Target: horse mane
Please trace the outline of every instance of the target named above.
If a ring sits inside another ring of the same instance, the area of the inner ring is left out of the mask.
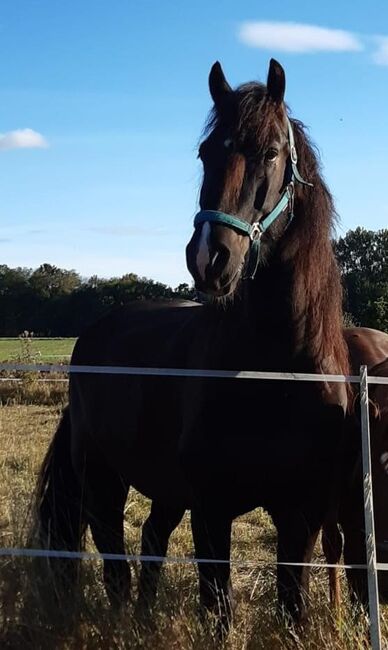
[[[292,269],[293,281],[291,302],[296,334],[295,350],[307,349],[317,366],[325,372],[349,374],[350,370],[347,346],[343,336],[342,287],[339,269],[334,254],[332,240],[337,219],[333,199],[322,176],[318,150],[311,142],[301,121],[289,117],[293,127],[298,159],[298,168],[303,178],[313,184],[313,188],[297,183],[295,189],[294,220],[280,240],[280,253],[282,261]],[[233,92],[220,111],[214,106],[209,116],[202,135],[207,138],[219,125],[226,125],[238,142],[254,146],[258,152],[266,148],[284,121],[284,105],[278,106],[268,98],[266,86],[258,82],[250,82],[241,85]]]
[[[334,253],[332,240],[337,219],[333,198],[322,176],[318,151],[308,138],[304,125],[299,120],[291,119],[298,156],[298,167],[302,177],[312,183],[313,187],[297,184],[295,193],[294,220],[282,242],[282,258],[286,261],[291,261],[294,269],[294,283],[292,305],[296,322],[305,321],[302,330],[304,340],[313,358],[322,361],[329,366],[325,371],[349,374],[350,370],[347,346],[343,336],[343,293],[340,272]]]

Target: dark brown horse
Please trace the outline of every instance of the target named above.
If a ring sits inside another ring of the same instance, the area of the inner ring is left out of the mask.
[[[187,508],[191,508],[196,556],[229,560],[232,518],[261,504],[269,511],[278,530],[278,562],[309,562],[318,532],[338,500],[343,482],[343,467],[354,467],[344,421],[350,395],[344,384],[215,380],[78,374],[70,377],[70,401],[42,467],[38,495],[39,522],[41,542],[49,548],[79,550],[85,525],[89,525],[99,552],[124,553],[123,510],[130,485],[152,499],[151,515],[143,528],[142,553],[165,555],[169,537]],[[211,70],[210,87],[215,106],[200,152],[205,167],[196,230],[187,250],[188,264],[199,289],[216,300],[203,306],[193,303],[135,304],[116,312],[92,326],[79,338],[72,357],[73,364],[348,373],[348,349],[343,335],[340,279],[330,240],[334,215],[332,200],[319,169],[317,158],[300,122],[288,119],[283,99],[285,83],[283,68],[272,60],[266,86],[252,82],[232,92],[218,63]],[[232,602],[228,566],[211,563],[199,565],[201,604],[211,610],[221,605],[221,618],[228,620]],[[278,590],[280,605],[295,618],[304,617],[308,587],[308,567],[279,565]],[[125,562],[104,561],[105,584],[110,600],[116,605],[129,597],[130,573]],[[153,604],[159,564],[144,563],[140,579],[139,608]]]
[[[346,328],[344,331],[345,340],[348,348],[352,374],[359,375],[360,365],[366,365],[369,372],[375,366],[383,362],[388,356],[388,334],[374,329],[363,327],[357,327],[353,328]]]
[[[322,541],[324,553],[329,564],[340,563],[343,547],[343,540],[338,525],[339,519],[346,533],[345,562],[349,564],[364,564],[366,559],[363,503],[360,416],[358,407],[349,414],[348,422],[352,432],[352,438],[358,449],[358,459],[343,491],[337,511],[332,512],[323,527]],[[388,539],[388,483],[383,472],[381,459],[388,444],[388,436],[381,435],[381,431],[388,429],[388,387],[371,385],[369,389],[371,403],[370,412],[372,458],[372,475],[374,490],[375,525],[378,545],[377,550],[379,561],[387,561],[387,547],[383,542]],[[352,375],[358,375],[361,365],[366,365],[370,375],[388,376],[388,334],[372,328],[345,328],[344,335],[348,347]],[[356,597],[367,603],[367,581],[365,572],[348,570],[348,578],[351,591]],[[337,607],[340,602],[340,582],[338,569],[329,568],[330,600]],[[380,601],[387,602],[388,596],[387,582],[388,573],[379,575],[380,591]],[[354,384],[354,396],[357,404],[358,386]]]
[[[388,497],[388,385],[376,385],[370,386],[370,397],[375,407],[371,424],[371,447],[373,471],[374,514],[377,554],[377,562],[388,563],[388,509],[387,505]],[[379,590],[380,598],[384,603],[388,603],[388,571],[380,571],[379,576]],[[388,377],[388,356],[385,361],[372,368],[370,374],[379,377]]]
[[[356,409],[351,427],[354,438],[353,442],[358,449],[358,458],[352,472],[348,474],[348,479],[340,501],[338,511],[324,527],[323,539],[325,554],[330,563],[339,563],[342,551],[342,538],[338,530],[337,521],[341,523],[345,541],[344,556],[345,564],[366,564],[366,553],[363,496],[363,476],[360,431]],[[369,388],[370,410],[370,435],[372,462],[372,476],[377,562],[388,562],[388,391],[388,385],[371,384]],[[371,376],[388,377],[388,335],[374,330],[352,330],[362,344],[354,358],[361,352],[361,362],[364,358]],[[352,595],[367,606],[368,599],[367,576],[364,570],[347,570],[348,581]],[[388,603],[388,571],[379,571],[379,598],[382,603]],[[330,570],[331,600],[337,604],[340,598],[339,576],[337,570]],[[385,354],[385,358],[381,362],[381,353]],[[378,361],[377,365],[372,365],[373,360]]]

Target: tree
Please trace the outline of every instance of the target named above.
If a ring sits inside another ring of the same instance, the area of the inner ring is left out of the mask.
[[[388,330],[388,229],[383,229],[375,232],[358,227],[355,231],[349,230],[345,236],[333,244],[342,273],[345,293],[345,310],[349,313],[356,324],[384,330]]]
[[[64,270],[50,264],[44,263],[33,272],[30,278],[30,284],[37,294],[43,298],[51,298],[63,294],[69,294],[81,285],[81,279],[78,273],[73,270]]]
[[[189,300],[194,300],[196,296],[196,291],[192,285],[191,287],[186,283],[180,283],[174,290],[174,297],[177,297]]]
[[[0,335],[5,336],[16,336],[24,329],[33,329],[29,327],[28,316],[34,308],[34,302],[35,298],[31,289],[29,282],[32,270],[20,267],[12,269],[5,265],[0,265]],[[19,327],[23,321],[23,328]]]

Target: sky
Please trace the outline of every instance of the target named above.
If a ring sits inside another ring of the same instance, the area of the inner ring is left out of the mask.
[[[287,81],[286,100],[293,116],[304,121],[321,153],[324,175],[334,196],[340,217],[339,235],[360,225],[373,230],[388,227],[386,190],[388,183],[388,3],[384,0],[365,2],[335,1],[275,0],[265,3],[247,0],[62,0],[0,0],[0,264],[35,268],[45,262],[77,271],[83,276],[113,277],[133,272],[174,286],[191,280],[185,265],[184,249],[192,233],[192,222],[198,206],[201,166],[196,157],[201,130],[211,105],[207,80],[211,65],[218,59],[232,87],[249,80],[265,81],[270,57],[276,58],[285,68]]]

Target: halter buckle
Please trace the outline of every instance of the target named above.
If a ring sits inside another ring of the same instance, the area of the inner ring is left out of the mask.
[[[296,148],[293,144],[290,148],[290,155],[292,163],[296,165],[298,161],[298,158]]]
[[[263,232],[262,228],[259,222],[256,222],[252,224],[251,229],[249,235],[251,242],[260,240],[261,236],[262,236]]]

